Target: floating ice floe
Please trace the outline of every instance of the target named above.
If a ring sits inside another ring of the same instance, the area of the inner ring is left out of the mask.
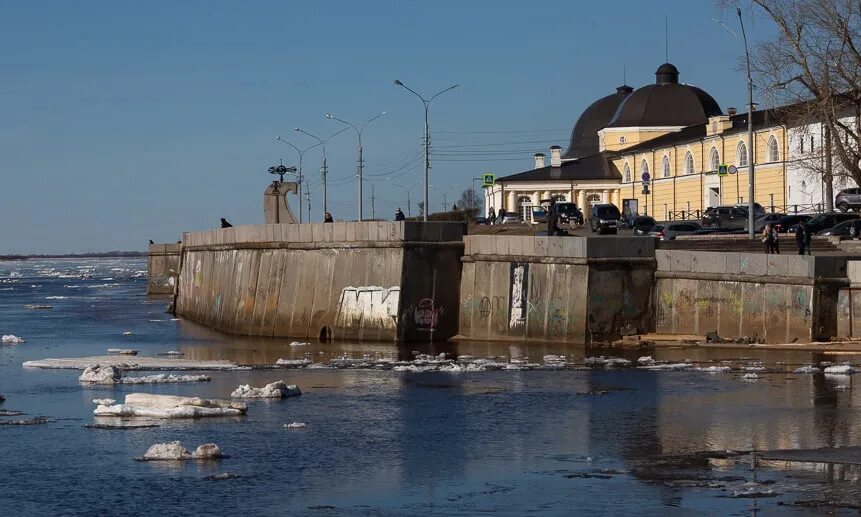
[[[837,365],[829,366],[824,369],[824,373],[829,374],[840,374],[847,375],[855,373],[857,371],[852,366],[847,364]]]
[[[99,416],[143,417],[156,418],[190,418],[244,415],[247,411],[246,403],[216,399],[204,399],[197,397],[187,397],[141,393],[132,393],[126,395],[124,404],[98,405],[92,414]]]
[[[305,428],[306,424],[303,422],[292,422],[294,423],[286,424],[284,426],[285,428],[292,429]]]
[[[24,339],[12,334],[8,335],[2,335],[2,338],[0,338],[0,342],[4,344],[10,344],[15,345],[19,344],[24,343]]]
[[[693,368],[694,371],[709,373],[728,373],[732,371],[732,368],[728,366],[719,366],[713,365],[713,366]]]
[[[185,354],[184,352],[173,350],[170,351],[157,353],[156,355],[165,356],[174,356],[172,357],[184,356]]]
[[[175,440],[174,442],[160,443],[152,445],[140,459],[146,461],[209,459],[215,459],[223,457],[222,451],[216,444],[212,443],[203,444],[197,447],[194,452],[190,452],[182,446],[181,442]]]
[[[91,401],[95,404],[108,406],[113,405],[116,403],[116,399],[105,398],[103,399],[94,399]]]
[[[69,297],[63,296],[46,296],[45,299],[48,300],[61,300],[66,299]]]
[[[312,344],[309,342],[304,342],[294,341],[289,344],[289,346],[294,347],[306,346],[310,346]]]
[[[637,359],[637,363],[640,364],[650,364],[655,362],[652,356],[642,356]]]
[[[603,365],[605,368],[622,367],[626,367],[632,363],[628,360],[623,358],[598,356],[599,357],[588,357],[584,359],[584,363],[588,366],[599,366]]]
[[[170,383],[197,382],[206,382],[212,380],[207,375],[189,375],[159,374],[135,377],[125,377],[121,368],[113,366],[102,366],[97,364],[87,367],[79,377],[79,381],[84,383],[99,384],[147,384]]]
[[[760,378],[758,374],[756,373],[744,373],[741,378],[746,381],[754,381],[759,379]]]
[[[133,335],[133,332],[131,331],[124,331],[122,334],[122,335],[127,336]]]
[[[694,365],[690,363],[655,363],[644,365],[639,367],[639,369],[664,371],[663,370],[669,371],[686,370],[693,368]]]
[[[127,355],[137,355],[139,350],[132,349],[110,348],[106,350],[108,354]]]
[[[241,385],[230,394],[231,398],[282,398],[294,396],[298,396],[302,394],[301,390],[295,385],[288,385],[283,379],[258,388],[253,387],[250,385]]]
[[[31,310],[48,310],[53,309],[53,305],[37,304],[26,304],[25,303],[24,308]]]
[[[286,359],[280,358],[274,363],[278,366],[299,368],[313,364],[311,360],[305,359]]]
[[[0,425],[5,425],[9,426],[16,425],[39,425],[48,423],[48,419],[43,417],[34,417],[34,418],[18,420],[0,420]]]
[[[247,369],[227,360],[194,360],[178,358],[127,356],[104,355],[76,358],[50,358],[38,360],[24,361],[23,366],[27,368],[66,369],[84,370],[93,365],[112,366],[120,368],[125,371],[136,370],[169,370],[173,371],[180,370],[234,370]]]
[[[810,365],[806,365],[795,369],[792,373],[801,374],[811,374],[820,373],[821,369],[817,367]]]

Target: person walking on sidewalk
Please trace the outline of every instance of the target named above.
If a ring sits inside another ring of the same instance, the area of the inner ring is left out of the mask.
[[[395,221],[403,221],[406,219],[405,216],[400,208],[397,208],[395,214]]]
[[[795,226],[795,236],[798,249],[798,255],[809,255],[811,254],[810,250],[811,238],[810,230],[804,221]]]
[[[765,246],[765,252],[768,254],[779,254],[779,247],[778,234],[775,228],[771,224],[767,224],[763,229],[762,240]]]

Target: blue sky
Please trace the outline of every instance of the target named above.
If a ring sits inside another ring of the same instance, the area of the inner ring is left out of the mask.
[[[452,202],[482,172],[505,174],[531,169],[531,155],[556,143],[566,148],[569,131],[581,111],[592,101],[615,90],[627,70],[627,83],[637,87],[654,81],[654,71],[664,60],[664,16],[669,15],[669,60],[680,69],[682,81],[704,87],[725,107],[744,107],[747,86],[737,67],[742,45],[711,19],[720,18],[736,29],[737,21],[706,0],[653,2],[618,0],[613,2],[383,1],[263,1],[0,2],[0,213],[0,253],[143,249],[148,238],[167,243],[178,239],[181,232],[212,228],[222,216],[237,224],[262,223],[261,200],[270,164],[298,162],[296,153],[273,138],[279,134],[301,148],[314,141],[292,130],[298,126],[323,137],[343,127],[323,117],[328,111],[357,124],[384,110],[388,113],[364,130],[365,173],[373,182],[375,216],[389,218],[397,205],[406,209],[406,194],[383,178],[411,188],[413,202],[421,197],[423,109],[419,99],[392,84],[397,78],[427,96],[458,82],[460,87],[434,100],[430,112],[433,147],[431,207],[435,211]],[[328,144],[330,210],[337,219],[356,219],[356,133],[344,132]],[[321,218],[320,153],[309,150],[305,159],[314,221]],[[750,33],[769,31],[767,24],[751,20]],[[366,186],[365,212],[371,217],[371,185]]]

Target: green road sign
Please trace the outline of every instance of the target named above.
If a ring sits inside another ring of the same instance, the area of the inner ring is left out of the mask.
[[[491,186],[495,184],[495,175],[490,173],[486,173],[484,174],[483,175],[483,186],[488,187],[486,186]]]
[[[720,164],[722,165],[718,165],[718,171],[717,171],[719,176],[726,176],[728,173],[728,166],[725,164]]]

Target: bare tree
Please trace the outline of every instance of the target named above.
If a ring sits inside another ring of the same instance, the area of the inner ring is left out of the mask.
[[[751,0],[752,7],[776,25],[777,33],[774,38],[759,43],[755,50],[752,65],[762,91],[772,96],[786,106],[778,110],[789,125],[804,127],[821,123],[823,143],[820,147],[821,155],[813,155],[805,165],[814,174],[820,175],[826,187],[825,197],[829,210],[833,201],[832,181],[834,176],[846,176],[861,185],[861,68],[861,2],[857,0]],[[729,0],[719,0],[725,7],[730,5]],[[831,162],[836,157],[836,166]]]
[[[479,210],[483,202],[477,191],[471,188],[467,188],[460,196],[460,200],[458,200],[457,205],[461,210]]]

